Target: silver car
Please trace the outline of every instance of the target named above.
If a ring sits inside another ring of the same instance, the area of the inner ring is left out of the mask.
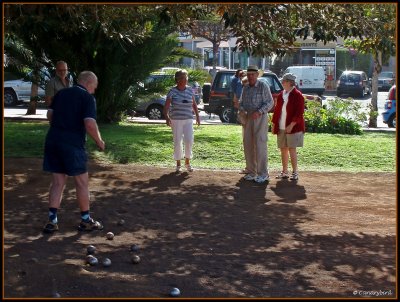
[[[17,104],[21,101],[30,101],[31,94],[31,90],[32,82],[21,79],[17,79],[19,80],[14,80],[4,81],[4,105],[5,107],[9,106],[13,106]],[[43,88],[39,87],[38,94],[40,97],[44,97],[45,91]]]

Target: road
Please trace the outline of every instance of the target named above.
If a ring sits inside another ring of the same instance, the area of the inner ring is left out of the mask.
[[[25,119],[46,119],[46,114],[47,110],[40,108],[36,110],[36,115],[25,115],[27,111],[27,103],[21,105],[13,107],[4,108],[4,117],[18,118]],[[384,110],[384,104],[386,100],[388,92],[384,91],[378,93],[378,110],[379,114],[377,120],[377,124],[378,128],[382,128],[386,130],[394,130],[396,129],[390,128],[382,122],[382,114],[381,114]],[[201,123],[204,124],[222,124],[218,116],[213,114],[212,115],[206,114],[202,109],[203,107],[201,103],[199,106],[200,111]],[[165,120],[150,120],[145,117],[131,117],[130,120],[134,122],[145,123],[165,123]],[[369,96],[361,100],[360,98],[353,99],[357,102],[360,102],[365,109],[371,102],[371,97]],[[323,104],[327,103],[329,99],[332,99],[336,96],[332,95],[323,96]]]

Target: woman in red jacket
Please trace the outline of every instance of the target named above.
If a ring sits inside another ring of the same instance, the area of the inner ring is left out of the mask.
[[[296,148],[303,146],[305,128],[304,113],[305,104],[303,95],[295,86],[295,82],[296,76],[287,72],[282,79],[282,85],[284,89],[278,96],[272,119],[272,130],[273,134],[277,134],[277,144],[281,152],[282,170],[276,178],[281,179],[289,178],[288,166],[289,154],[293,171],[290,180],[298,180],[297,156],[297,152]]]

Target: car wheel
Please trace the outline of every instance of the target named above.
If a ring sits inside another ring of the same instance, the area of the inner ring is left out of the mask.
[[[5,89],[4,92],[4,106],[12,106],[16,105],[18,101],[15,92],[11,89]]]
[[[159,119],[163,119],[164,118],[163,111],[163,107],[159,105],[152,105],[148,108],[146,116],[150,119],[153,120]]]
[[[229,123],[231,118],[231,108],[227,107],[223,107],[225,108],[222,108],[220,115],[219,115],[221,122],[225,123]]]
[[[394,113],[388,120],[388,127],[392,128],[396,128],[396,116]]]

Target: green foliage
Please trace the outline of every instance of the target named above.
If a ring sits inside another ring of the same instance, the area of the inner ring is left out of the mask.
[[[339,78],[343,71],[348,70],[355,70],[364,71],[370,77],[372,76],[371,73],[372,56],[369,54],[357,53],[354,59],[354,69],[353,66],[353,59],[350,54],[348,49],[342,49],[338,48],[336,51],[336,78]]]
[[[396,132],[390,132],[382,133],[366,132],[360,135],[331,134],[319,133],[306,133],[304,147],[298,149],[299,166],[302,171],[314,171],[318,170],[331,171],[395,172],[396,166]],[[108,163],[139,164],[174,167],[172,135],[171,129],[165,125],[152,125],[125,123],[117,124],[99,124],[99,128],[106,143],[106,152],[99,152],[94,142],[89,137],[87,144],[89,154],[92,160]],[[205,125],[198,127],[194,127],[194,156],[192,161],[193,167],[212,169],[242,169],[245,165],[242,143],[242,129],[240,125]],[[7,163],[7,157],[42,157],[45,138],[49,126],[47,122],[25,122],[5,121],[4,126],[4,156]],[[281,159],[279,150],[276,144],[276,136],[269,133],[268,146],[269,169],[278,171],[281,167]]]
[[[337,98],[329,100],[327,105],[322,106],[319,103],[311,101],[307,101],[307,108],[304,114],[307,132],[326,133],[357,134],[362,134],[362,128],[361,124],[366,122],[367,118],[367,113],[361,108],[361,104],[357,102],[354,102],[352,98],[345,99]]]

